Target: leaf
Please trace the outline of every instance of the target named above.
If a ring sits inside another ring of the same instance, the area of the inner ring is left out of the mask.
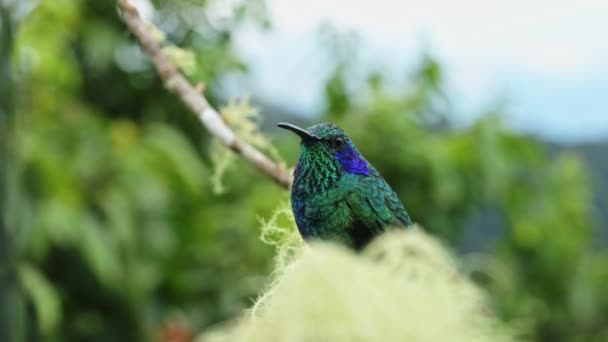
[[[89,216],[83,223],[82,228],[82,237],[81,250],[85,259],[97,277],[99,281],[109,287],[113,287],[118,285],[120,273],[119,264],[119,255],[117,254],[116,241],[111,239],[111,231],[105,230],[95,221]]]
[[[48,279],[35,267],[27,263],[23,263],[18,266],[18,275],[20,283],[26,294],[33,303],[36,313],[39,328],[43,335],[50,335],[56,330],[62,318],[62,306],[60,297],[58,291]]]
[[[196,151],[192,145],[184,136],[174,129],[166,125],[155,124],[147,127],[144,138],[144,143],[154,151],[156,156],[162,164],[158,169],[170,175],[174,179],[182,184],[187,190],[193,194],[199,194],[205,186],[204,181],[206,171]]]

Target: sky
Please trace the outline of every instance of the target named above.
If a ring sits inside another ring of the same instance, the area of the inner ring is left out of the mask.
[[[608,139],[608,0],[569,1],[553,0],[524,1],[462,0],[457,2],[433,0],[384,0],[366,1],[344,0],[323,1],[267,0],[272,29],[267,32],[246,26],[236,34],[235,47],[250,65],[251,73],[246,84],[241,87],[255,96],[312,117],[322,109],[322,86],[331,68],[318,37],[319,27],[325,22],[341,32],[356,32],[361,42],[359,54],[370,69],[380,67],[390,74],[404,75],[415,66],[423,52],[428,51],[442,63],[458,118],[465,124],[473,121],[482,110],[499,101],[507,101],[506,123],[516,130],[563,142],[588,142]]]

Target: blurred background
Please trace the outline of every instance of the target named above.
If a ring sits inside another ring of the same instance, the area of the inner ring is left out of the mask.
[[[608,3],[599,0],[561,5],[548,1],[499,3],[475,0],[461,2],[380,0],[358,4],[352,1],[222,0],[133,1],[145,19],[155,24],[176,47],[177,61],[193,83],[204,81],[206,96],[217,109],[228,103],[255,114],[248,102],[260,110],[260,127],[289,167],[295,164],[299,150],[297,139],[273,126],[280,120],[306,126],[324,120],[341,125],[400,195],[412,218],[457,252],[466,271],[488,292],[499,316],[536,341],[608,341],[608,100],[608,45],[604,44],[607,27]],[[222,157],[211,137],[177,98],[167,92],[157,74],[119,18],[114,1],[70,0],[53,1],[0,0],[0,179],[2,215],[0,234],[0,340],[90,341],[187,340],[217,324],[233,318],[252,303],[272,269],[273,249],[260,241],[260,218],[268,218],[290,195],[239,159]]]

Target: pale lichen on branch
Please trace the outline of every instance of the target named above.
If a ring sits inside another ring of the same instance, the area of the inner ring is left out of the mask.
[[[137,10],[128,0],[117,0],[122,19],[130,31],[137,39],[144,52],[150,56],[155,67],[168,89],[177,95],[188,108],[195,113],[206,129],[224,145],[256,167],[260,172],[269,177],[282,187],[288,189],[291,184],[291,176],[284,166],[278,164],[250,143],[235,134],[222,118],[217,110],[213,108],[199,90],[194,86],[180,73],[179,69],[163,49],[158,38],[158,30],[142,19]]]
[[[272,159],[276,161],[281,169],[286,169],[286,165],[282,162],[278,152],[271,142],[265,135],[260,132],[259,128],[262,118],[258,109],[251,105],[247,96],[240,99],[230,99],[226,105],[220,107],[219,111],[223,119],[227,124],[243,142],[247,143],[263,152],[268,154]],[[236,159],[236,155],[222,146],[218,141],[211,145],[211,150],[210,154],[213,165],[213,173],[211,178],[211,182],[214,192],[221,193],[225,191],[223,180],[224,175],[231,165],[233,165]]]
[[[515,327],[504,324],[491,310],[485,292],[460,271],[459,264],[448,249],[434,238],[417,227],[407,230],[391,230],[374,241],[359,254],[335,244],[318,241],[299,245],[298,253],[285,264],[276,265],[272,282],[261,294],[251,308],[231,325],[205,331],[196,340],[201,342],[268,341],[425,341],[507,342],[517,341],[520,331]],[[271,244],[282,247],[290,233],[290,229],[275,227],[285,223],[278,223],[283,208],[268,221],[262,222],[268,231]]]

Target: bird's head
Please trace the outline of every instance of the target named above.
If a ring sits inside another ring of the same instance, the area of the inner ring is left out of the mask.
[[[299,169],[303,168],[317,175],[327,173],[332,176],[339,176],[344,173],[363,175],[369,175],[370,167],[368,163],[360,153],[346,133],[336,125],[325,123],[318,124],[305,129],[286,123],[279,123],[277,126],[291,131],[301,138],[301,155],[295,172],[298,173]]]

